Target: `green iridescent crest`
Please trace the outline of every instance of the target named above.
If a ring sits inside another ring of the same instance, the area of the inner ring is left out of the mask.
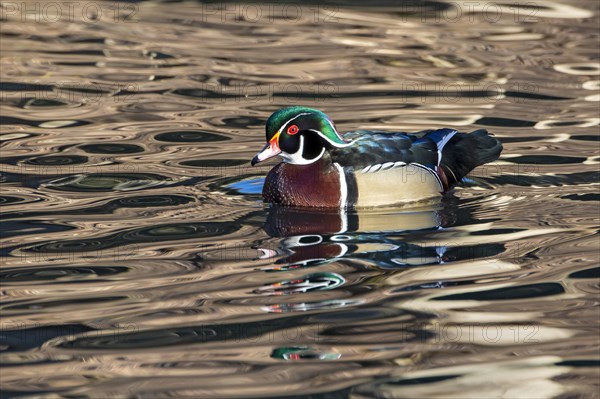
[[[300,130],[312,130],[317,132],[332,145],[336,147],[343,146],[348,144],[340,135],[337,131],[331,119],[324,113],[318,110],[306,107],[296,106],[281,109],[272,114],[267,121],[266,126],[266,134],[267,142],[280,130],[283,134],[288,127],[295,124],[299,126]]]

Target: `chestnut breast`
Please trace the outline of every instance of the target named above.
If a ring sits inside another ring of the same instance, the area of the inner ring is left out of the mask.
[[[285,163],[281,163],[275,166],[267,175],[263,189],[263,200],[267,202],[289,206],[322,207],[339,207],[341,195],[340,174],[328,158],[324,157],[315,162],[307,165],[296,165]]]

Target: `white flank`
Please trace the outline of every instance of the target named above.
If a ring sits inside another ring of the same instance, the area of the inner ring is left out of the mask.
[[[440,193],[444,191],[443,186],[443,184],[440,178],[436,172],[429,168],[421,164],[417,163],[411,163],[411,165],[413,165],[422,169],[426,171],[434,177],[439,186]]]

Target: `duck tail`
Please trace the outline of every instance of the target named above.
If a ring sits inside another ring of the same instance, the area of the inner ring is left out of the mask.
[[[501,143],[484,129],[480,129],[469,133],[457,133],[451,137],[449,141],[445,144],[442,150],[441,162],[438,169],[438,173],[444,184],[445,189],[449,189],[458,183],[472,170],[481,165],[497,160],[503,148]]]

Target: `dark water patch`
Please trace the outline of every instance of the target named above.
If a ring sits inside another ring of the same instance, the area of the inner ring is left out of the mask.
[[[24,34],[15,32],[0,32],[0,37],[8,37],[13,38],[24,37]]]
[[[198,66],[190,63],[178,63],[166,64],[158,63],[160,64],[155,64],[151,67],[162,69],[163,67],[164,69],[171,68],[177,68],[192,67],[196,67]]]
[[[598,71],[598,67],[594,66],[587,66],[581,65],[579,66],[573,66],[571,67],[573,70],[585,72],[591,71],[595,72]]]
[[[89,85],[85,86],[61,86],[60,88],[61,92],[67,93],[72,92],[70,93],[93,94],[101,96],[108,95],[112,92],[106,90],[102,90],[98,88],[97,89],[98,85]],[[95,66],[95,63],[92,63],[92,66]]]
[[[537,171],[534,165],[530,170],[524,170],[520,173],[505,174],[485,179],[494,185],[538,186],[571,186],[581,184],[595,183],[600,181],[600,171],[581,172],[568,174],[553,174],[538,176],[531,175]]]
[[[591,367],[596,368],[600,367],[600,360],[596,359],[580,359],[578,360],[565,360],[560,362],[554,363],[558,366],[575,367],[579,368],[580,367]]]
[[[252,117],[240,116],[241,117],[223,118],[221,123],[225,126],[233,128],[244,128],[263,127],[266,120]]]
[[[433,298],[432,300],[478,300],[482,301],[507,300],[538,298],[561,294],[565,292],[563,286],[558,283],[541,283],[535,284],[518,286],[495,289],[490,290],[455,294]]]
[[[45,51],[45,53],[51,54],[70,55],[74,55],[95,56],[100,56],[105,57],[105,55],[104,50],[95,50],[91,49],[87,50],[83,49],[71,49],[67,50],[57,50]]]
[[[600,141],[600,135],[571,135],[571,139],[573,140],[584,141]]]
[[[54,325],[17,329],[12,330],[4,328],[0,334],[0,346],[5,348],[1,351],[7,353],[24,351],[39,347],[46,342],[57,337],[72,337],[76,335],[97,331],[93,328],[79,324],[65,324],[53,326]]]
[[[304,62],[318,61],[322,58],[315,56],[296,53],[288,56],[283,56],[276,58],[272,58],[269,63],[271,65],[275,65],[284,67],[290,64]],[[263,58],[254,54],[245,54],[240,56],[217,56],[213,57],[214,60],[229,63],[257,64],[263,61]],[[241,17],[238,21],[244,21]],[[283,20],[283,18],[275,18],[278,19]]]
[[[537,122],[533,121],[513,119],[509,118],[491,117],[483,117],[474,122],[479,125],[488,126],[513,127],[517,128],[522,127],[531,127],[535,126]]]
[[[174,76],[159,75],[155,75],[135,73],[128,73],[122,72],[120,73],[103,73],[90,75],[90,78],[97,80],[112,82],[122,82],[124,83],[123,87],[128,87],[130,83],[135,82],[144,82],[161,80],[168,79],[172,79]]]
[[[125,208],[146,208],[171,207],[186,204],[196,200],[192,197],[177,195],[150,195],[146,196],[135,196],[116,199],[110,201],[103,205],[97,206],[90,206],[83,208],[49,212],[34,211],[30,212],[25,211],[6,213],[5,216],[12,219],[28,217],[29,218],[43,216],[74,215],[87,215],[108,214],[113,212],[118,209]]]
[[[162,101],[146,101],[138,100],[140,101],[120,107],[120,111],[131,113],[141,113],[168,112],[183,112],[196,110],[206,108],[193,104],[185,104],[176,102]]]
[[[24,202],[27,201],[27,200],[28,199],[19,197],[11,196],[0,196],[0,206],[5,205]]]
[[[130,229],[117,233],[94,239],[52,241],[31,246],[24,248],[25,252],[44,254],[53,254],[88,253],[92,254],[96,251],[134,244],[141,244],[202,238],[227,235],[239,230],[240,225],[235,222],[206,222],[204,223],[189,223],[165,224],[149,227]],[[138,250],[133,248],[132,253]]]
[[[568,276],[569,278],[578,279],[585,279],[600,278],[600,267],[594,267],[596,268],[592,268],[578,271],[572,273]]]
[[[56,100],[33,98],[26,98],[18,102],[17,106],[21,108],[27,109],[44,108],[59,107],[63,107],[69,105],[65,102]]]
[[[45,156],[28,159],[22,163],[30,165],[51,166],[58,166],[69,165],[82,164],[86,163],[89,159],[85,156],[75,155],[48,155],[50,156]]]
[[[26,310],[34,310],[38,311],[43,309],[58,308],[65,306],[73,306],[73,301],[70,299],[63,299],[65,300],[45,301],[41,300],[27,301],[23,301],[12,304],[8,304],[2,307],[2,310],[11,312],[14,317],[13,311]],[[128,296],[108,296],[104,297],[79,297],[77,300],[77,305],[89,305],[93,306],[102,304],[109,302],[127,300]]]
[[[46,267],[22,268],[24,267],[3,269],[0,273],[0,278],[5,284],[18,283],[23,283],[27,284],[37,282],[49,283],[54,282],[64,283],[69,282],[78,282],[82,279],[87,279],[91,277],[107,277],[127,272],[130,268],[123,266],[76,266],[54,267],[48,266]]]
[[[547,137],[539,136],[534,136],[528,135],[525,137],[520,137],[516,136],[510,137],[498,137],[498,138],[503,144],[512,143],[530,142],[541,141],[547,139]]]
[[[211,237],[217,235],[224,235],[236,231],[238,226],[215,222],[210,222],[201,224],[197,223],[191,224],[177,224],[161,225],[148,228],[134,230],[122,233],[120,237],[128,241],[137,242],[143,242],[146,240],[153,241],[174,240],[192,238]]]
[[[76,62],[60,61],[56,61],[52,63],[54,64],[52,65],[63,66],[73,66],[92,67],[96,67],[98,63],[96,62]]]
[[[219,134],[202,131],[177,131],[175,132],[169,132],[161,133],[155,136],[155,140],[167,142],[183,143],[190,142],[210,142],[223,141],[230,140],[230,137],[224,136]]]
[[[0,82],[0,91],[30,92],[40,91],[46,93],[54,91],[55,86],[51,85],[35,84],[30,83],[10,82]]]
[[[45,184],[45,187],[60,191],[83,192],[99,192],[122,191],[128,191],[145,189],[169,182],[165,177],[159,175],[153,174],[132,173],[108,174],[92,173],[94,174],[68,176],[50,181]]]
[[[335,326],[336,322],[328,322],[327,327],[323,332],[322,335],[332,341],[342,340],[346,345],[350,344],[359,345],[364,342],[364,338],[374,335],[378,337],[377,341],[378,345],[385,344],[406,344],[424,342],[431,338],[435,335],[428,330],[423,329],[423,323],[413,320],[407,320],[394,325],[384,323],[379,323],[359,324],[355,325],[346,323]]]
[[[4,220],[0,222],[0,237],[5,238],[27,235],[53,233],[72,230],[76,229],[76,227],[66,225],[52,222],[33,220],[20,221],[14,220]]]
[[[244,323],[228,323],[224,322],[212,324],[206,323],[198,326],[166,328],[131,332],[124,332],[116,337],[114,333],[91,337],[85,336],[59,342],[57,346],[61,348],[74,349],[91,349],[102,350],[154,348],[198,344],[208,344],[216,342],[232,341],[236,342],[243,341],[249,342],[265,334],[278,335],[278,330],[285,330],[301,326],[306,318],[302,316],[290,316],[264,321],[259,321]]]
[[[316,85],[320,85],[324,87],[328,85],[345,86],[356,87],[357,85],[374,84],[384,84],[388,82],[387,78],[378,76],[371,77],[365,76],[355,76],[353,77],[347,77],[333,78],[319,81],[315,82]]]
[[[34,161],[42,157],[20,156],[16,156],[12,157],[1,157],[1,160],[0,158],[2,164],[13,165],[26,164],[30,164],[26,161],[30,160],[34,160]],[[59,156],[60,158],[64,157],[68,158],[69,156],[67,155],[65,156]],[[54,156],[50,156],[51,160]]]
[[[21,118],[5,116],[0,115],[0,125],[24,125],[33,127],[37,127],[41,122],[22,119]]]
[[[551,121],[544,121],[544,126],[547,127],[551,128],[564,127],[582,127],[588,122],[585,120],[575,120],[569,121],[553,120]]]
[[[211,159],[207,160],[198,159],[194,160],[189,160],[180,162],[180,165],[185,166],[205,168],[214,168],[231,167],[249,164],[249,161],[245,160],[227,159]]]
[[[63,41],[67,41],[70,43],[94,44],[104,44],[106,40],[105,38],[101,37],[80,37],[73,35],[60,35],[60,39]]]
[[[172,93],[180,96],[191,97],[205,100],[226,99],[244,98],[244,95],[240,94],[231,93],[227,93],[223,91],[213,91],[204,89],[194,88],[190,88],[188,89],[176,89],[172,91]]]
[[[560,96],[556,96],[536,93],[535,92],[519,91],[506,91],[505,93],[506,97],[513,98],[517,98],[537,100],[553,100],[557,101],[566,100],[571,100],[574,98]],[[531,87],[532,90],[536,87]]]
[[[80,148],[87,153],[98,154],[124,154],[139,153],[144,151],[144,148],[140,146],[132,144],[116,143],[100,143],[96,144],[91,144],[83,145],[78,148]]]
[[[578,157],[561,156],[551,155],[528,155],[508,158],[504,159],[504,161],[512,163],[523,164],[534,164],[549,165],[572,164],[579,164],[584,162],[588,158]]]
[[[567,199],[575,201],[600,201],[600,194],[596,193],[590,193],[586,194],[571,194],[562,196],[559,198],[566,199]]]
[[[457,378],[463,376],[459,374],[452,374],[450,375],[443,375],[426,377],[422,377],[406,379],[402,379],[391,381],[385,382],[386,385],[393,385],[400,386],[411,385],[415,385],[430,384]]]
[[[112,201],[108,204],[114,204],[116,208],[124,207],[129,208],[164,207],[177,206],[194,201],[194,198],[180,195],[151,195],[147,196],[142,196],[128,197]]]
[[[51,261],[53,255],[54,258],[62,256],[71,256],[76,253],[80,253],[89,256],[100,255],[98,251],[107,248],[105,243],[98,240],[86,239],[88,240],[52,241],[36,245],[25,249],[25,253],[31,253],[36,255],[35,259],[42,260]],[[1,252],[2,256],[8,256],[12,255],[17,256],[12,252],[23,245],[17,246],[2,248]],[[127,253],[123,256],[132,255]]]
[[[347,388],[343,389],[321,393],[311,393],[309,397],[303,394],[299,395],[289,395],[277,396],[272,399],[347,399],[352,397],[353,388]],[[266,399],[262,396],[248,396],[247,399]]]
[[[119,101],[124,103],[129,102],[134,100],[139,102],[138,98],[134,98],[134,96],[143,96],[153,94],[157,95],[161,95],[166,91],[162,90],[153,90],[143,91],[139,90],[134,86],[128,86],[121,88],[118,92],[114,93],[115,101]],[[127,88],[131,88],[133,90],[127,90]]]
[[[315,322],[345,323],[370,320],[386,320],[384,319],[407,314],[406,312],[400,309],[396,309],[388,307],[362,307],[348,310],[348,309],[339,311],[319,314],[309,316],[309,320]],[[337,328],[340,326],[333,325],[332,328]]]

